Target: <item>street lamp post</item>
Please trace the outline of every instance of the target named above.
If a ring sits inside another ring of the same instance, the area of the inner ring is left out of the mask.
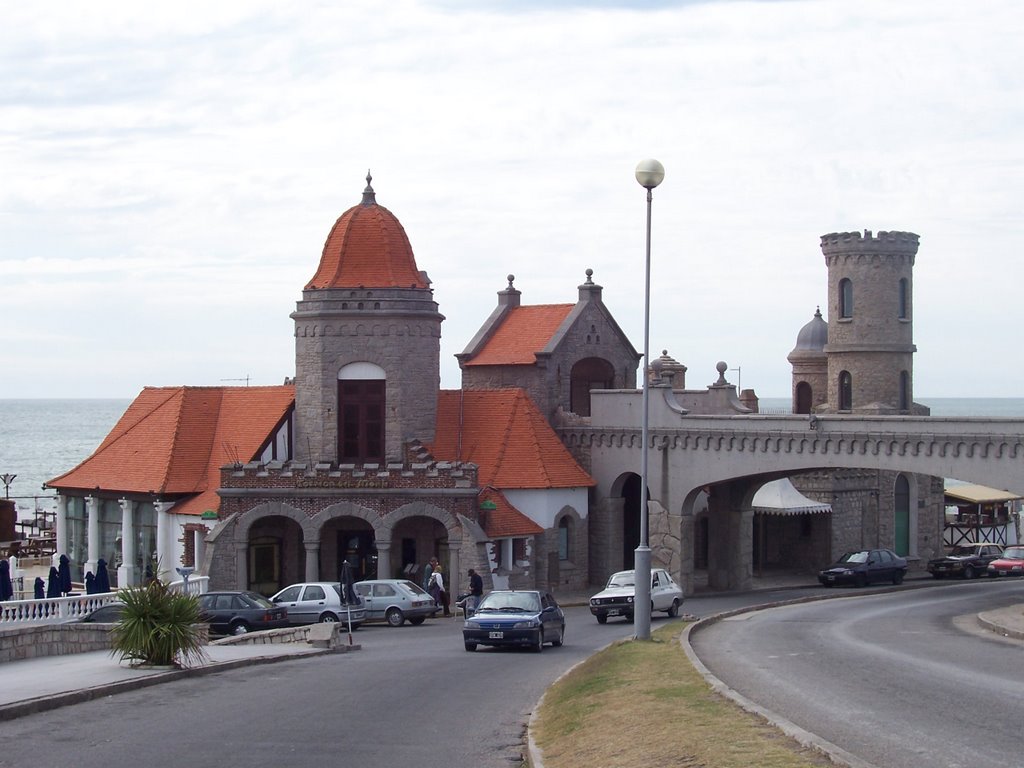
[[[644,337],[642,379],[642,436],[640,514],[640,540],[634,554],[635,586],[634,612],[635,636],[638,640],[649,640],[651,636],[651,552],[648,541],[648,490],[649,370],[650,366],[649,349],[651,237],[652,190],[663,181],[665,173],[663,165],[658,160],[648,159],[640,162],[636,167],[635,176],[639,184],[647,190],[644,324]]]

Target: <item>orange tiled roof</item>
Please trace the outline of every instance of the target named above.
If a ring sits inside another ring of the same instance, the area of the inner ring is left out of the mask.
[[[543,305],[517,306],[511,309],[498,327],[473,358],[464,365],[533,365],[536,361],[536,353],[544,349],[574,307],[574,304],[549,304]]]
[[[363,197],[363,202],[351,208],[341,215],[332,228],[326,240],[318,270],[305,288],[429,288],[429,280],[418,270],[409,240],[404,229],[396,217],[386,208],[377,204],[372,188],[368,185]]]
[[[576,462],[525,391],[519,388],[488,390],[445,390],[439,392],[435,442],[427,447],[438,460],[458,460],[476,463],[479,467],[478,480],[480,486],[492,486],[499,489],[530,488],[534,489],[580,487],[592,486],[596,483]]]
[[[51,488],[153,493],[166,496],[196,494],[201,495],[179,503],[174,512],[199,514],[206,509],[218,510],[219,468],[236,460],[246,462],[256,457],[256,453],[294,403],[294,386],[283,385],[266,387],[147,387],[138,395],[94,453],[70,471],[47,482]]]
[[[544,532],[543,528],[517,509],[500,491],[492,488],[487,488],[479,495],[480,503],[491,502],[496,509],[481,510],[481,516],[485,532],[491,539],[528,536]]]

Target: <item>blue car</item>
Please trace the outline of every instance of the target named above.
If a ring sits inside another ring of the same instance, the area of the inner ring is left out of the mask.
[[[502,590],[491,592],[482,599],[473,615],[465,621],[463,631],[465,650],[474,652],[478,645],[499,646],[524,646],[541,653],[545,642],[559,648],[564,642],[565,620],[563,612],[550,593],[533,590]]]

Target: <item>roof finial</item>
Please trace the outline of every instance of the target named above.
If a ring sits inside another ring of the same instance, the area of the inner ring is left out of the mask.
[[[513,284],[515,277],[512,273],[507,275],[508,285],[508,290],[513,290],[514,288]]]
[[[363,192],[363,196],[361,204],[365,206],[376,204],[375,193],[371,185],[372,177],[369,168],[366,177],[367,185]]]
[[[593,273],[593,269],[587,268],[585,271],[586,281],[585,281],[587,285],[593,285],[593,281],[592,279]]]

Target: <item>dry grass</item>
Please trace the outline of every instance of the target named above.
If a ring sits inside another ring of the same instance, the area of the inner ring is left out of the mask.
[[[684,624],[675,621],[654,633],[651,642],[626,641],[607,648],[573,670],[548,691],[535,723],[534,738],[543,753],[545,768],[750,768],[802,768],[833,765],[828,758],[795,742],[771,726],[711,690],[685,657],[678,640]]]

